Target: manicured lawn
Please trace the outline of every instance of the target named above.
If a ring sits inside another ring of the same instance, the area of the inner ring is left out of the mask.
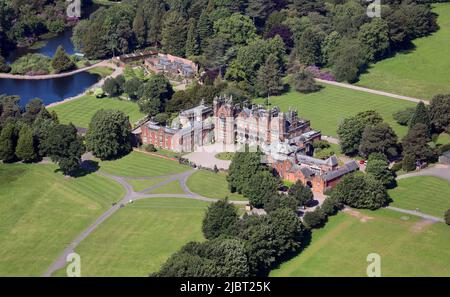
[[[158,188],[148,192],[145,193],[149,194],[185,194],[185,193],[181,187],[179,181],[175,181],[171,182]]]
[[[187,185],[192,192],[196,193],[205,197],[220,199],[227,197],[231,200],[248,200],[241,195],[236,193],[231,193],[228,188],[228,183],[226,180],[226,173],[216,173],[204,170],[199,170],[191,176],[188,180]]]
[[[362,86],[392,92],[404,95],[427,99],[431,99],[435,94],[450,93],[450,57],[448,49],[450,48],[450,3],[443,4],[435,4],[434,12],[438,14],[438,23],[440,28],[437,32],[430,36],[418,39],[414,41],[415,48],[408,52],[400,53],[391,58],[379,62],[370,67],[367,74],[363,74],[357,84]]]
[[[92,117],[99,109],[110,109],[122,111],[129,116],[132,125],[145,116],[139,110],[138,106],[135,102],[121,100],[113,98],[104,98],[98,99],[92,95],[87,95],[71,101],[49,108],[49,110],[53,110],[57,113],[61,123],[66,124],[72,122],[75,126],[87,128],[88,127]]]
[[[110,75],[114,72],[114,70],[108,67],[97,67],[87,71],[93,74],[97,74],[101,76],[102,77],[106,77]]]
[[[427,176],[422,176],[418,177],[414,177],[398,180],[398,187],[389,191],[389,193],[394,202],[389,205],[401,208],[412,210],[419,208],[420,211],[424,213],[439,217],[443,217],[445,211],[450,208],[450,182],[435,177]]]
[[[164,181],[166,179],[164,178],[153,178],[155,179],[143,180],[137,180],[127,179],[127,182],[133,187],[134,191],[139,192],[158,184]]]
[[[193,200],[169,198],[164,199],[152,199],[137,201],[121,209],[108,219],[80,244],[76,251],[81,257],[82,265],[81,272],[82,276],[147,276],[151,273],[156,272],[168,257],[189,241],[203,241],[201,226],[203,216],[208,203]],[[64,275],[65,270],[57,271],[56,275]]]
[[[0,272],[0,276],[41,276],[51,264],[71,241],[115,202],[119,201],[125,193],[122,187],[113,181],[101,176],[93,174],[78,178],[66,178],[60,173],[55,173],[56,166],[35,164],[30,165],[18,164],[0,165]]]
[[[312,242],[300,255],[281,265],[279,269],[272,271],[271,276],[358,276],[362,277],[367,276],[366,269],[369,264],[366,260],[369,253],[378,253],[381,257],[381,276],[450,276],[450,240],[450,227],[442,223],[424,224],[418,217],[406,217],[405,215],[388,210],[379,210],[375,212],[361,211],[363,215],[370,217],[367,222],[363,222],[359,219],[346,213],[341,213],[331,219],[323,229],[313,231]]]
[[[293,91],[281,96],[273,97],[269,100],[272,106],[278,105],[282,111],[287,111],[290,107],[298,109],[299,115],[311,121],[313,129],[322,131],[323,135],[333,136],[337,136],[336,132],[340,122],[347,117],[355,115],[359,112],[370,110],[374,110],[380,113],[384,120],[389,123],[400,137],[405,135],[407,131],[407,127],[398,125],[393,118],[392,114],[397,111],[410,107],[414,107],[415,103],[402,100],[398,100],[383,96],[327,85],[318,92],[309,94],[303,94]],[[263,104],[264,99],[258,99],[256,102]]]
[[[183,172],[191,168],[185,165],[181,165],[176,161],[169,160],[153,156],[138,152],[133,152],[128,155],[118,160],[110,161],[104,161],[99,163],[100,167],[100,170],[115,175],[133,177],[144,177],[148,176],[151,177],[156,176],[169,175]]]

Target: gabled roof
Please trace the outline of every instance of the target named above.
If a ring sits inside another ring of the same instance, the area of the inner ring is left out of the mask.
[[[320,159],[301,154],[297,154],[297,161],[302,164],[313,165],[324,165],[331,166],[333,167],[338,165],[338,161],[336,156],[334,156],[334,155],[329,158],[325,160]]]
[[[322,175],[322,179],[327,182],[335,179],[352,172],[356,171],[360,168],[359,167],[356,161],[352,160],[352,161],[347,162],[344,166],[336,170],[331,171],[327,172]]]

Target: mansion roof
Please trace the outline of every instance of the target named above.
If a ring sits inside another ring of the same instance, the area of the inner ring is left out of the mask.
[[[340,177],[347,174],[358,170],[359,166],[356,161],[353,160],[348,162],[343,166],[335,170],[327,172],[322,175],[322,179],[325,181],[330,181]]]

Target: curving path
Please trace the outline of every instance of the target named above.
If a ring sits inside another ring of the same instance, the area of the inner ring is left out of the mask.
[[[103,222],[121,208],[127,204],[137,200],[156,198],[181,198],[198,200],[208,202],[215,202],[220,199],[207,198],[192,192],[188,187],[186,183],[188,179],[196,170],[192,170],[178,174],[149,177],[125,177],[112,175],[101,171],[95,173],[111,179],[122,185],[126,189],[126,194],[119,202],[115,204],[94,221],[90,226],[73,240],[56,260],[43,275],[45,277],[49,277],[56,271],[65,267],[67,263],[66,261],[67,257],[70,253],[73,253],[77,246],[99,226]],[[145,193],[161,187],[169,183],[178,180],[185,194],[147,194]],[[159,179],[164,178],[165,180],[157,184],[138,192],[135,192],[132,186],[126,180],[146,180]],[[248,203],[248,201],[230,201],[230,203],[244,205]]]
[[[316,81],[322,83],[350,89],[364,92],[379,95],[390,97],[395,99],[404,100],[417,103],[422,102],[427,105],[430,103],[426,100],[395,94],[383,91],[376,90],[358,86],[350,84],[324,80],[316,78]]]
[[[436,165],[438,166],[423,169],[419,171],[414,172],[398,176],[396,179],[399,180],[417,176],[432,176],[448,180],[450,183],[450,167],[445,165]],[[408,210],[390,206],[386,207],[386,208],[394,211],[406,214],[417,216],[422,218],[428,220],[435,222],[443,222],[445,221],[441,218],[425,214],[415,210]]]
[[[20,75],[5,73],[0,73],[0,79],[3,78],[8,79],[29,80],[41,80],[59,78],[70,76],[79,73],[90,70],[97,67],[111,67],[111,62],[110,64],[109,60],[105,60],[90,66],[74,70],[69,72],[65,72],[56,74],[38,75],[34,76],[30,75]]]
[[[419,171],[414,172],[401,175],[395,179],[399,180],[411,177],[420,176],[432,176],[448,180],[450,183],[450,168],[449,166],[441,165],[436,165],[438,166],[423,169]]]

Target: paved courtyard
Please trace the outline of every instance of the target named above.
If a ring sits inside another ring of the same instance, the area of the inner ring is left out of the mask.
[[[199,166],[206,168],[214,169],[215,164],[218,169],[224,170],[228,170],[228,169],[232,161],[224,160],[220,160],[215,157],[218,153],[225,152],[235,152],[241,148],[239,146],[231,145],[227,145],[221,144],[215,143],[217,144],[213,144],[196,148],[197,149],[193,152],[183,156],[185,158]]]

